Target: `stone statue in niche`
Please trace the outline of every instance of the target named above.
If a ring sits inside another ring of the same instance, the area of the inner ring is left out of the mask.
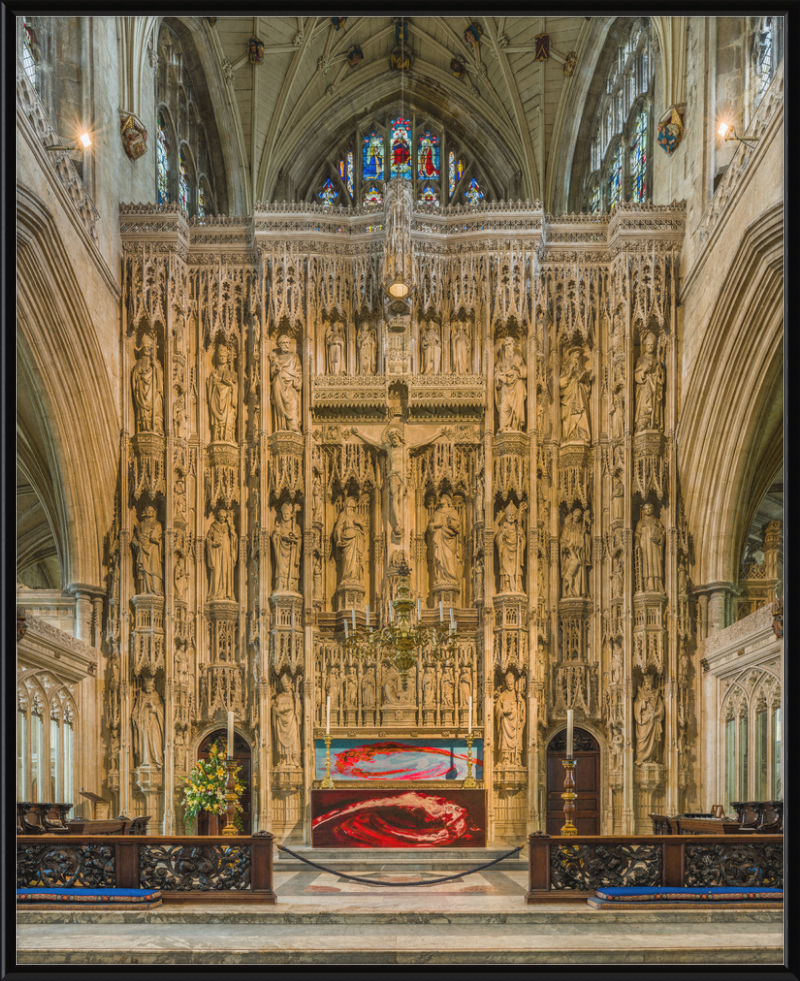
[[[155,507],[147,506],[143,511],[141,520],[134,530],[131,543],[136,556],[135,565],[137,592],[142,593],[160,595],[164,594],[163,569],[163,528],[156,515]]]
[[[444,492],[441,496],[439,505],[430,519],[429,526],[433,555],[433,582],[435,586],[455,584],[459,583],[458,562],[461,528],[458,511],[453,507],[451,495]]]
[[[281,690],[276,694],[273,704],[273,724],[278,767],[299,767],[301,762],[301,730],[302,708],[301,688],[299,678],[296,691],[292,685],[292,679],[288,673],[283,673],[280,679]]]
[[[334,713],[338,711],[339,706],[340,688],[340,680],[338,666],[334,664],[329,671],[326,680],[325,689],[326,699],[330,698],[330,705],[331,717],[333,718]]]
[[[452,666],[448,663],[444,668],[441,679],[441,705],[443,709],[452,710],[454,706],[455,692],[455,680]]]
[[[422,697],[423,705],[428,708],[433,708],[436,703],[436,678],[434,668],[429,662],[423,670],[422,681]]]
[[[525,535],[521,522],[523,508],[518,510],[512,500],[499,516],[496,533],[499,567],[500,592],[522,592],[522,566],[525,543]]]
[[[368,321],[364,320],[360,326],[357,338],[358,354],[358,370],[360,375],[372,375],[376,374],[377,354],[377,339],[375,329]]]
[[[483,601],[484,591],[484,553],[481,551],[475,555],[473,564],[474,580],[474,600],[479,601]]]
[[[624,738],[621,726],[614,726],[611,730],[610,763],[610,770],[614,771],[618,770],[622,767],[624,760]]]
[[[322,483],[320,475],[318,471],[314,471],[312,483],[312,512],[313,522],[319,524],[323,524],[324,506]]]
[[[505,688],[498,688],[495,693],[494,705],[498,761],[500,765],[520,766],[521,762],[522,736],[526,715],[524,698],[519,697],[513,672],[507,671],[505,678]]]
[[[624,521],[624,488],[622,480],[615,478],[612,481],[611,519],[614,524]]]
[[[301,533],[295,518],[295,512],[300,506],[286,502],[281,505],[279,514],[276,518],[272,535],[272,541],[275,559],[274,572],[274,592],[285,591],[298,592],[299,570],[301,543]]]
[[[464,664],[460,669],[459,686],[459,701],[462,708],[468,707],[469,699],[472,693],[472,685],[470,669],[468,665]]]
[[[421,333],[421,349],[422,373],[426,375],[439,374],[441,369],[441,358],[442,352],[441,339],[438,326],[434,320],[430,320],[427,325]]]
[[[357,702],[357,679],[352,666],[346,668],[343,687],[344,691],[344,707],[351,709],[355,709]]]
[[[589,511],[585,516],[580,508],[575,508],[566,516],[560,538],[560,548],[562,591],[562,597],[583,597],[587,595],[587,569],[591,562],[591,537],[589,531]]]
[[[238,380],[235,373],[231,370],[231,356],[227,344],[218,344],[216,351],[216,366],[207,379],[207,394],[211,435],[212,442],[235,442],[235,432],[238,402]]]
[[[182,602],[186,602],[188,582],[185,558],[182,553],[178,552],[175,556],[174,567],[174,583],[176,599]]]
[[[189,655],[185,649],[177,648],[175,655],[175,668],[176,682],[181,687],[186,688],[190,685]]]
[[[364,557],[366,534],[363,520],[357,511],[355,498],[348,497],[337,519],[333,533],[334,545],[338,548],[341,561],[341,569],[339,585],[348,584],[362,584],[364,575]]]
[[[276,431],[300,432],[300,394],[302,390],[302,369],[299,356],[290,349],[290,338],[284,334],[279,337],[277,342],[278,350],[270,355],[270,370],[272,382],[272,398],[275,414],[275,425]]]
[[[638,562],[639,576],[638,588],[643,591],[663,591],[663,564],[664,546],[666,537],[663,525],[656,514],[652,504],[646,502],[642,508],[642,516],[636,526],[635,533],[635,550]]]
[[[206,540],[206,561],[209,572],[209,581],[208,600],[234,600],[234,574],[238,553],[238,536],[235,531],[232,513],[222,506],[217,512],[216,520],[211,523]]]
[[[665,370],[660,360],[657,350],[657,338],[653,332],[647,332],[642,343],[642,351],[634,369],[635,393],[635,431],[663,430],[663,401],[665,382]]]
[[[142,688],[137,691],[132,711],[133,749],[137,766],[154,766],[160,769],[163,764],[164,724],[164,708],[162,700],[155,688],[155,681],[152,675],[144,675]]]
[[[366,670],[362,678],[361,691],[361,704],[363,709],[371,711],[374,710],[376,701],[376,692],[374,671],[371,668]]]
[[[591,373],[586,369],[583,350],[577,346],[567,351],[560,379],[561,416],[562,420],[562,440],[567,441],[590,442],[591,432],[589,412],[591,381]]]
[[[173,426],[175,436],[179,439],[185,439],[186,411],[186,402],[184,393],[180,393],[176,398],[173,407]]]
[[[612,562],[611,593],[611,598],[622,598],[624,591],[624,561],[622,553],[620,552],[613,557]]]
[[[154,338],[148,334],[144,334],[139,348],[140,354],[132,371],[131,380],[135,412],[136,433],[151,433],[159,435],[164,434],[163,415],[163,373],[162,368],[156,356],[156,346]]]
[[[495,388],[495,400],[498,413],[498,432],[522,431],[525,423],[525,411],[527,367],[523,358],[517,351],[514,339],[508,336],[503,339],[496,359],[494,380]]]
[[[471,340],[467,326],[463,321],[457,321],[455,324],[452,337],[452,356],[453,372],[458,375],[464,375],[470,373]]]
[[[659,689],[654,686],[650,675],[647,674],[638,689],[633,708],[636,730],[636,765],[660,762],[663,725],[665,710],[663,698]]]
[[[313,559],[313,579],[314,601],[323,601],[323,573],[321,556],[319,551],[315,549]]]
[[[402,681],[400,673],[398,669],[394,664],[390,664],[383,677],[383,704],[388,705],[399,704],[404,701],[403,696]]]
[[[622,672],[623,668],[622,657],[622,646],[620,640],[616,638],[612,640],[612,649],[610,673],[610,681],[612,686],[616,686],[622,683]]]
[[[341,321],[333,320],[326,331],[326,342],[328,361],[328,374],[333,375],[346,374],[346,343],[344,325]]]
[[[174,520],[177,522],[183,521],[185,516],[186,502],[186,485],[184,475],[179,472],[176,476],[174,487],[173,503],[174,513]]]

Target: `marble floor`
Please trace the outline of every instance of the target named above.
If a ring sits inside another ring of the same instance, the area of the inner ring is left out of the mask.
[[[211,964],[710,964],[782,964],[783,917],[780,911],[599,911],[576,903],[525,905],[527,872],[484,871],[440,886],[392,887],[387,882],[435,877],[448,872],[368,874],[385,884],[374,886],[346,881],[340,875],[311,871],[275,873],[276,905],[259,907],[248,904],[170,904],[151,911],[25,911],[18,913],[18,964]]]

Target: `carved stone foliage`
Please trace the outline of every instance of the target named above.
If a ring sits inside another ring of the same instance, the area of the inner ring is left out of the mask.
[[[583,844],[576,846],[560,846],[550,850],[550,883],[552,889],[576,889],[582,891],[592,891],[599,887],[660,886],[662,882],[662,849],[660,845],[598,844]]]
[[[241,846],[200,845],[196,846],[154,844],[142,846],[139,850],[138,874],[140,887],[170,891],[195,891],[248,890],[250,886],[250,874],[251,856],[249,847]]]
[[[71,845],[36,844],[17,847],[17,889],[31,886],[98,889],[113,888],[116,884],[115,850],[113,846],[103,845]]]

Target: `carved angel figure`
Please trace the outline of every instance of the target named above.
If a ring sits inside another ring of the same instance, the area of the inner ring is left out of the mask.
[[[207,391],[211,436],[212,442],[234,442],[237,411],[238,389],[238,380],[230,365],[230,352],[226,344],[219,344],[216,351],[216,366],[207,379]]]
[[[163,373],[162,368],[155,355],[155,341],[151,335],[143,335],[139,356],[132,371],[131,380],[135,411],[136,433],[152,433],[163,435]]]
[[[517,352],[514,339],[509,336],[503,339],[495,364],[495,400],[498,413],[498,432],[523,431],[525,420],[525,410],[527,367],[521,355]]]

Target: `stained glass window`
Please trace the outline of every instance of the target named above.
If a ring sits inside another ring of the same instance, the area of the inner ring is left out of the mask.
[[[198,204],[197,213],[198,217],[203,217],[207,214],[208,208],[208,202],[205,184],[201,182],[198,189]]]
[[[622,170],[622,147],[620,143],[616,148],[613,155],[611,167],[609,175],[607,179],[607,208],[610,210],[621,198]]]
[[[438,178],[440,174],[440,150],[438,137],[427,131],[418,139],[418,176],[421,180]]]
[[[371,205],[380,206],[383,202],[382,194],[379,188],[374,185],[370,185],[365,191],[363,197],[363,203],[366,205]]]
[[[347,174],[347,165],[345,159],[340,159],[338,165],[338,169],[341,180],[346,186]]]
[[[373,132],[363,140],[363,179],[368,180],[384,180],[384,144],[383,137]]]
[[[465,197],[471,206],[475,206],[484,197],[484,193],[480,188],[477,179],[473,177],[470,182],[469,189],[465,193]]]
[[[631,193],[631,200],[638,202],[645,201],[647,194],[646,178],[647,162],[647,146],[648,126],[647,111],[643,109],[637,115],[630,155]]]
[[[185,154],[182,148],[179,153],[179,202],[182,208],[188,212],[190,207],[190,197],[189,182]]]
[[[159,113],[157,123],[156,161],[157,165],[157,196],[159,206],[168,203],[169,197],[168,184],[169,162],[168,145],[165,133],[163,116]]]
[[[412,173],[411,150],[411,121],[401,117],[392,120],[391,127],[390,159],[391,163],[391,177],[403,177],[411,180]]]
[[[428,184],[423,186],[419,199],[419,204],[430,206],[439,206],[440,203],[438,191],[434,185]]]
[[[757,83],[756,100],[760,99],[768,86],[773,74],[773,42],[774,34],[772,17],[763,17],[756,30],[756,61]]]
[[[354,196],[354,156],[352,151],[348,151],[347,156],[347,179],[346,184],[348,192],[352,200]]]
[[[462,161],[456,158],[455,152],[451,150],[449,153],[449,195],[452,196],[463,174],[464,166]]]
[[[34,41],[34,33],[30,22],[23,18],[23,33],[22,62],[24,70],[30,82],[35,88],[36,82],[36,69]]]
[[[324,205],[328,206],[332,205],[337,197],[339,196],[334,187],[329,177],[323,185],[321,192],[319,192],[318,197],[322,200]]]

